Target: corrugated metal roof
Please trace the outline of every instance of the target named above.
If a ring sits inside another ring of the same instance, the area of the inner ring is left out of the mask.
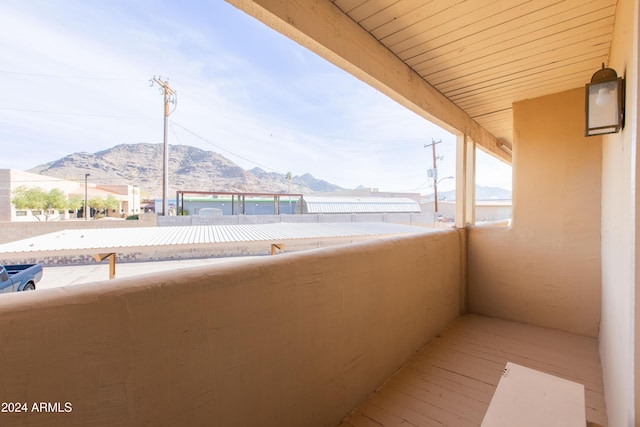
[[[100,249],[176,245],[263,241],[277,241],[291,239],[316,239],[328,237],[337,237],[400,234],[427,232],[426,228],[390,223],[361,222],[363,223],[283,223],[261,224],[186,226],[66,230],[0,245],[0,253],[27,252],[84,249]]]
[[[335,197],[305,196],[303,200],[305,207],[304,213],[417,213],[421,212],[418,202],[410,198],[402,197]]]

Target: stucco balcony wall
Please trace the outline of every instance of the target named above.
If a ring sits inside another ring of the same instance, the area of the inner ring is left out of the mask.
[[[123,425],[334,426],[400,367],[419,348],[460,314],[464,271],[465,231],[450,229],[417,236],[399,237],[275,256],[227,266],[201,267],[181,271],[3,296],[0,302],[0,364],[4,376],[0,384],[0,400],[8,402],[60,402],[63,410],[67,401],[72,407],[72,412],[2,414],[3,424],[38,426]]]

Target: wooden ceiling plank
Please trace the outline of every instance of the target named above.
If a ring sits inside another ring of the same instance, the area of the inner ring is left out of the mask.
[[[484,117],[479,117],[478,120],[482,122],[484,126],[492,129],[492,132],[498,133],[510,133],[513,129],[511,124],[513,111],[510,110],[501,115],[497,115],[495,118],[493,117],[487,119]]]
[[[377,0],[370,0],[355,8],[350,12],[348,14],[354,21],[360,24],[363,21],[378,13],[382,10],[387,9],[397,4],[402,2],[402,0],[381,1]]]
[[[447,91],[453,88],[474,84],[494,78],[496,74],[505,75],[512,75],[525,72],[534,68],[542,69],[550,64],[561,62],[576,56],[576,53],[600,51],[604,49],[609,50],[610,42],[607,35],[599,38],[566,45],[559,44],[557,48],[550,51],[537,52],[537,49],[532,49],[531,56],[527,56],[524,52],[514,53],[514,59],[506,64],[503,56],[488,58],[492,60],[479,64],[468,65],[461,70],[457,69],[449,70],[449,73],[440,73],[434,76],[422,76],[441,91]]]
[[[547,84],[543,83],[534,84],[529,82],[525,85],[510,88],[502,92],[498,90],[489,92],[482,95],[472,94],[464,98],[456,100],[457,104],[471,115],[476,116],[490,110],[505,108],[509,107],[513,103],[521,100],[567,90],[567,87],[576,88],[584,84],[584,80],[575,78],[554,81]]]
[[[465,0],[443,0],[431,1],[425,2],[419,2],[413,5],[415,9],[402,14],[400,10],[393,16],[387,16],[385,21],[381,19],[376,22],[367,23],[364,27],[385,44],[384,39],[391,36],[397,32],[403,32],[410,35],[424,31],[425,27],[429,28],[430,22],[438,20],[437,15],[444,13],[454,7],[458,7],[461,3],[465,3]],[[403,35],[400,37],[407,37]]]
[[[584,77],[593,73],[593,68],[588,68],[593,59],[584,61],[582,65],[576,64],[554,73],[542,74],[525,79],[505,81],[500,84],[489,85],[468,91],[450,95],[452,100],[457,103],[466,102],[471,99],[480,99],[482,98],[495,99],[500,96],[508,96],[512,98],[518,93],[531,87],[545,86],[545,84],[554,85],[559,82],[563,82],[567,89],[572,89],[583,85],[589,81],[589,77]]]
[[[485,33],[502,24],[530,14],[537,10],[546,8],[561,0],[542,0],[534,2],[515,2],[506,9],[503,4],[497,3],[490,4],[473,13],[459,16],[451,16],[444,14],[438,17],[442,20],[429,26],[429,31],[412,38],[397,42],[390,38],[383,39],[382,42],[404,59],[408,59],[423,53],[429,53],[435,50],[443,50],[448,51],[448,45],[457,41],[466,40],[465,44],[469,43],[468,37],[481,37]]]
[[[501,142],[505,142],[509,145],[513,145],[513,127],[508,125],[503,126],[499,125],[495,125],[487,124],[487,128],[491,128],[492,133],[494,133]],[[504,126],[508,126],[507,130]],[[484,150],[481,146],[480,148]]]
[[[510,52],[509,61],[505,63],[505,55],[490,55],[483,59],[445,70],[439,71],[430,75],[423,75],[420,70],[415,70],[434,85],[443,85],[448,82],[460,79],[478,78],[484,75],[498,73],[505,74],[515,72],[519,70],[526,69],[549,62],[560,60],[576,53],[598,49],[602,46],[609,46],[611,42],[609,27],[598,28],[599,35],[594,31],[593,38],[585,39],[584,35],[576,35],[565,42],[556,40],[547,44],[538,44],[531,47],[529,51],[523,49]]]
[[[481,112],[488,110],[502,108],[506,108],[514,102],[533,97],[537,94],[544,95],[555,92],[566,91],[568,87],[573,88],[581,87],[585,81],[581,79],[575,78],[554,81],[548,84],[537,83],[539,84],[528,82],[522,85],[507,88],[503,91],[497,90],[493,91],[489,91],[483,94],[469,94],[462,98],[454,100],[459,106],[475,116]]]
[[[504,132],[512,130],[512,124],[511,126],[513,111],[514,110],[510,109],[509,110],[489,115],[491,116],[486,116],[478,117],[477,119],[487,126],[491,128],[493,132]]]
[[[499,128],[506,129],[511,129],[511,121],[513,112],[511,107],[510,109],[492,112],[486,115],[477,117],[477,120],[482,121],[485,125],[490,127],[493,129]]]
[[[492,36],[478,40],[466,40],[466,44],[457,42],[450,46],[446,53],[443,49],[431,52],[432,56],[422,64],[415,58],[407,62],[416,69],[427,75],[431,74],[435,70],[441,70],[447,67],[453,67],[471,62],[485,56],[519,46],[540,44],[544,37],[550,38],[544,40],[544,44],[554,40],[569,40],[573,37],[581,37],[586,32],[611,25],[613,16],[600,10],[591,12],[580,17],[563,15],[555,15],[550,26],[538,21],[527,24],[519,21],[512,24],[520,24],[517,29],[511,30],[509,26],[501,27],[504,31],[491,31]],[[507,30],[510,35],[509,39],[505,39],[504,34]],[[486,33],[482,36],[487,36],[491,33]],[[532,35],[536,37],[532,40]]]
[[[413,0],[404,0],[384,8],[383,8],[360,23],[366,30],[373,33],[379,28],[391,23],[403,20],[408,16],[414,19],[418,19],[426,13],[432,14],[438,9],[442,7],[439,1],[429,0],[425,1]],[[441,3],[449,3],[453,0],[448,0]]]
[[[506,109],[511,107],[515,102],[530,98],[542,96],[553,93],[557,93],[566,90],[566,85],[563,81],[559,83],[546,86],[532,86],[527,90],[522,90],[516,93],[512,93],[502,96],[500,93],[496,92],[495,100],[487,101],[488,97],[483,97],[481,101],[472,103],[464,102],[460,103],[468,113],[475,118],[483,115],[490,111]]]
[[[471,100],[477,100],[478,103],[488,102],[491,100],[505,98],[519,100],[523,98],[523,92],[530,92],[528,88],[534,88],[541,92],[545,86],[552,87],[557,87],[558,91],[566,90],[582,86],[589,81],[590,76],[595,68],[583,68],[576,72],[564,71],[569,74],[555,75],[544,75],[532,77],[525,79],[512,80],[501,84],[488,85],[477,89],[455,94],[449,94],[450,99],[464,109],[469,108]]]
[[[582,65],[576,64],[570,64],[565,69],[551,70],[547,73],[543,74],[542,73],[536,74],[526,77],[512,78],[506,77],[500,81],[490,82],[482,86],[478,86],[463,90],[447,92],[453,100],[457,101],[468,96],[481,96],[482,94],[491,92],[494,90],[501,90],[502,92],[529,84],[542,84],[564,78],[564,76],[572,76],[577,80],[586,83],[593,72],[593,68],[589,67],[596,60],[602,57],[595,56],[584,59]]]
[[[508,75],[501,75],[497,74],[493,79],[467,86],[459,86],[447,91],[440,91],[453,100],[457,100],[458,96],[468,93],[481,93],[486,90],[490,90],[497,87],[506,87],[516,85],[521,82],[536,81],[537,78],[541,81],[550,81],[556,76],[562,76],[572,73],[571,68],[576,68],[582,70],[582,79],[587,80],[593,72],[589,71],[597,60],[608,53],[608,49],[603,49],[599,52],[587,52],[565,60],[546,65],[538,69],[520,73]]]
[[[420,31],[416,31],[413,26],[404,28],[398,27],[386,30],[390,34],[379,39],[397,53],[403,53],[409,49],[417,47],[418,51],[440,46],[440,39],[452,38],[454,33],[464,27],[470,32],[479,31],[484,25],[489,26],[491,18],[502,11],[519,7],[527,2],[527,0],[519,0],[511,2],[506,6],[504,2],[494,1],[485,2],[469,1],[458,4],[416,24]],[[467,28],[473,22],[473,29]],[[545,2],[558,0],[539,0]]]
[[[587,82],[593,73],[599,66],[602,59],[606,59],[609,52],[609,45],[605,44],[588,52],[579,54],[559,60],[542,62],[518,69],[498,69],[489,70],[481,75],[477,74],[456,80],[455,84],[441,85],[434,85],[438,90],[454,98],[465,93],[472,93],[480,91],[484,88],[490,88],[520,81],[537,80],[542,81],[552,79],[558,74],[565,74],[581,73],[580,78]]]
[[[475,119],[482,121],[485,125],[490,127],[494,129],[498,128],[507,129],[511,128],[510,121],[511,123],[511,116],[513,112],[511,108],[505,111],[501,111],[492,113],[486,116],[480,116]]]
[[[467,45],[464,44],[464,40],[456,41],[453,45],[448,47],[449,53],[433,51],[428,54],[421,54],[405,61],[411,66],[425,74],[431,74],[430,70],[441,70],[447,67],[453,67],[494,53],[526,46],[531,46],[537,43],[548,43],[555,38],[562,39],[570,37],[574,34],[581,34],[591,29],[613,24],[614,16],[611,9],[600,10],[577,16],[569,17],[563,14],[555,18],[569,18],[563,20],[555,21],[553,25],[546,25],[538,21],[536,26],[523,26],[522,30],[515,30],[510,33],[510,37],[505,39],[504,34],[497,34],[490,38],[473,44],[466,40]]]
[[[354,9],[365,3],[370,0],[332,0],[334,4],[338,7],[344,12],[348,14],[349,13]]]
[[[491,128],[492,132],[494,132],[499,135],[502,134],[508,134],[512,132],[513,128],[511,124],[513,111],[508,111],[504,116],[500,116],[495,119],[497,120],[486,120],[482,117],[477,119],[482,122],[487,128]],[[512,139],[509,137],[508,142]]]
[[[491,92],[492,97],[484,96],[469,97],[456,101],[459,105],[475,117],[488,111],[507,108],[514,102],[537,96],[538,93],[543,94],[559,92],[566,89],[567,83],[572,84],[572,87],[580,87],[579,84],[583,81],[575,79],[571,80],[568,79],[547,85],[549,86],[539,84],[535,85],[531,84],[518,88],[514,88],[504,93],[499,91]]]
[[[501,73],[496,70],[481,79],[461,79],[457,84],[446,87],[436,86],[436,88],[456,102],[461,98],[469,94],[476,95],[498,88],[503,91],[508,88],[531,82],[535,85],[538,81],[542,84],[567,75],[575,75],[579,81],[586,83],[602,61],[606,61],[609,51],[608,44],[596,49],[560,60],[549,62],[526,69]]]

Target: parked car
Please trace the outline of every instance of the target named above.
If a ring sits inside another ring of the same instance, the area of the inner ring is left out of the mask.
[[[41,279],[43,275],[43,269],[42,264],[36,264],[10,265],[5,266],[0,264],[0,293],[16,292],[21,291],[34,290],[36,289],[36,285]]]

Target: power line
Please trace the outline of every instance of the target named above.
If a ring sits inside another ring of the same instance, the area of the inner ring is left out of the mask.
[[[24,112],[42,114],[63,115],[67,116],[90,117],[114,118],[117,119],[144,120],[152,120],[152,117],[137,117],[125,116],[91,113],[68,112],[52,111],[40,110],[24,109],[8,107],[0,107],[0,110],[9,111]]]
[[[412,192],[429,187],[430,186],[426,184],[431,180],[430,178],[428,179],[422,183],[417,187],[413,188],[409,190],[406,191],[411,192]]]
[[[60,75],[43,73],[21,72],[2,70],[0,70],[0,73],[5,74],[17,75],[31,77],[45,78],[66,79],[89,80],[114,81],[139,81],[139,79],[129,78],[106,77],[92,76],[88,76]]]
[[[268,166],[259,163],[239,154],[233,152],[216,144],[181,125],[171,120],[171,125],[176,126],[180,128],[193,136],[210,145],[220,150],[228,153],[236,157],[244,160],[250,163],[260,167],[271,171],[277,173],[282,173]]]

